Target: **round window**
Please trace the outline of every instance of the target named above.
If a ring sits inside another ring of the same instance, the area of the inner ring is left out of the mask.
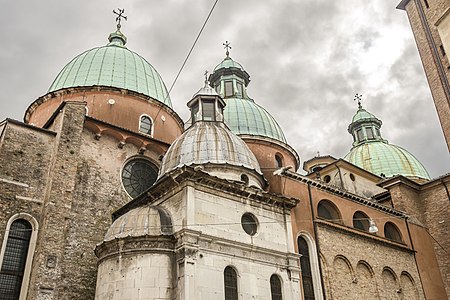
[[[246,233],[252,236],[256,234],[257,232],[257,228],[258,226],[256,218],[251,214],[250,213],[246,213],[242,216],[241,221],[242,227]]]
[[[124,187],[126,191],[130,197],[134,198],[138,196],[153,185],[157,178],[158,173],[156,167],[151,163],[147,160],[143,159],[135,159],[128,162],[124,167],[122,171],[122,182]]]

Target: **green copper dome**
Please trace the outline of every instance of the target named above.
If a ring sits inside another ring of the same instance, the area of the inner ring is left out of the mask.
[[[214,71],[216,71],[223,68],[237,68],[243,70],[244,70],[241,64],[240,64],[232,59],[230,58],[232,57],[227,56],[223,61],[214,68]]]
[[[356,122],[361,120],[372,119],[377,119],[373,114],[367,111],[361,107],[360,107],[357,112],[353,117],[352,122]]]
[[[364,143],[351,149],[349,153],[343,158],[353,164],[379,176],[391,177],[397,175],[402,175],[408,177],[418,177],[426,179],[430,179],[430,177],[422,164],[410,153],[406,150],[398,146],[389,144],[386,142],[377,141]]]
[[[380,130],[382,123],[376,116],[362,108],[361,103],[348,128],[349,133],[352,134],[354,140],[352,149],[344,158],[344,159],[357,166],[379,176],[386,177],[390,177],[398,175],[402,175],[408,177],[417,177],[426,179],[430,179],[426,170],[420,162],[410,153],[406,150],[398,146],[390,144],[382,138]]]
[[[71,60],[60,72],[50,87],[48,92],[54,91],[65,88],[75,87],[98,86],[107,86],[121,88],[140,93],[160,101],[170,107],[172,107],[171,101],[164,83],[161,77],[151,64],[138,54],[129,50],[125,47],[126,37],[118,30],[111,34],[109,38],[110,43],[105,46],[95,48],[88,50]]]
[[[232,59],[227,51],[227,57],[219,64],[215,67],[214,71],[209,78],[211,85],[224,100],[226,104],[224,111],[224,116],[225,122],[233,132],[238,135],[249,135],[267,137],[286,143],[286,139],[281,128],[272,115],[259,105],[257,104],[248,96],[246,88],[250,81],[250,76],[241,65]]]
[[[225,99],[227,105],[224,110],[224,116],[225,122],[234,133],[240,135],[258,135],[272,138],[287,143],[282,129],[272,116],[263,108],[250,99],[234,98]]]

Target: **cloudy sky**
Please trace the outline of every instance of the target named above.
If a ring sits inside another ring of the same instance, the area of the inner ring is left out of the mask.
[[[224,57],[223,43],[226,39],[232,44],[231,57],[242,64],[251,77],[248,93],[253,99],[272,113],[283,129],[289,142],[298,152],[303,162],[317,153],[343,157],[351,148],[352,138],[347,132],[347,127],[358,106],[353,100],[355,93],[363,94],[363,106],[383,120],[382,134],[385,139],[410,151],[424,164],[431,176],[435,177],[450,171],[450,162],[448,152],[405,11],[394,9],[399,1],[383,0],[371,1],[349,0],[219,0],[209,22],[171,94],[174,108],[184,120],[188,114],[186,103],[202,84],[204,71],[213,69]],[[69,60],[87,49],[106,44],[108,34],[115,30],[113,8],[125,8],[128,21],[123,24],[122,31],[128,38],[128,48],[142,55],[157,69],[168,86],[170,86],[212,5],[215,0],[135,0],[131,1],[81,0],[76,1],[46,0],[35,1],[19,0],[12,1],[0,0],[2,11],[0,19],[2,48],[0,52],[0,73],[1,79],[0,121],[7,117],[22,120],[24,111],[31,102],[45,93],[58,73]]]

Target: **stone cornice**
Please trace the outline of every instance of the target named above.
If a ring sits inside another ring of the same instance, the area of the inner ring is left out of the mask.
[[[135,254],[155,252],[161,253],[162,252],[171,254],[174,253],[175,245],[175,240],[173,236],[164,236],[149,236],[131,237],[119,238],[109,241],[103,242],[97,245],[94,251],[96,256],[99,258],[99,263],[104,260],[118,255]]]
[[[255,201],[265,204],[275,206],[289,210],[296,206],[299,200],[264,191],[256,187],[247,186],[240,182],[227,180],[212,176],[200,170],[195,170],[195,168],[187,166],[183,166],[168,173],[162,176],[149,190],[128,203],[113,213],[114,220],[134,208],[148,204],[162,197],[176,187],[190,183],[210,188]]]
[[[335,195],[369,207],[370,207],[397,217],[405,218],[409,217],[404,213],[389,207],[378,203],[368,198],[363,198],[357,195],[322,183],[308,178],[308,177],[292,172],[288,171],[281,174],[281,175],[310,185],[319,189],[330,193]]]
[[[105,121],[101,120],[89,116],[85,116],[86,122],[91,122],[100,124],[104,126],[104,127],[108,127],[127,134],[127,135],[131,135],[139,139],[143,140],[148,141],[148,140],[156,142],[167,147],[167,149],[170,145],[170,144],[160,140],[154,138],[147,135],[141,134],[119,126],[109,123]]]

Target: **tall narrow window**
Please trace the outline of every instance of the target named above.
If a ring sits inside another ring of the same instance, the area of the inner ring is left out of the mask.
[[[373,129],[371,127],[367,127],[366,130],[366,132],[368,139],[372,139],[376,138],[374,136]]]
[[[271,299],[274,300],[282,300],[282,286],[280,278],[277,275],[273,274],[270,278],[271,295]]]
[[[25,268],[32,231],[32,227],[30,223],[23,219],[16,219],[11,225],[9,229],[9,233],[3,259],[3,261],[0,272],[0,299],[7,300],[18,300],[20,296],[20,292],[24,275]]]
[[[227,266],[224,271],[224,278],[225,296],[225,300],[238,300],[237,276],[236,272],[232,267],[228,266]]]
[[[193,123],[197,121],[199,117],[198,116],[199,108],[199,104],[197,103],[193,105],[191,109],[191,115],[192,121]]]
[[[243,97],[243,87],[242,83],[238,82],[237,83],[237,88],[238,96]]]
[[[276,154],[275,153],[275,157],[276,167],[279,168],[283,167],[283,160],[281,156],[282,155]]]
[[[364,137],[363,134],[362,129],[358,129],[357,131],[357,135],[358,141],[359,142],[363,141]]]
[[[143,115],[145,116],[141,116],[140,121],[139,131],[144,134],[151,135],[152,133],[152,121],[150,117]]]
[[[215,121],[215,102],[213,101],[202,100],[202,108],[203,120],[206,121]]]
[[[229,97],[233,96],[234,92],[233,94],[233,82],[231,81],[225,81],[225,97]]]
[[[311,269],[310,258],[309,250],[307,242],[303,237],[298,237],[298,248],[301,255],[300,259],[300,263],[302,272],[302,278],[304,297],[305,300],[315,300],[313,282]]]

